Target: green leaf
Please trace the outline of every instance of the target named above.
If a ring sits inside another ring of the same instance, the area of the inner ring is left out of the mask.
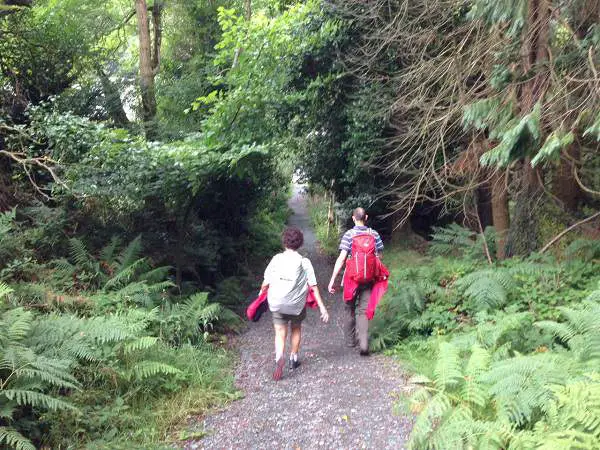
[[[505,167],[514,161],[524,157],[531,153],[532,149],[539,140],[540,134],[541,103],[537,103],[532,112],[526,115],[517,123],[504,132],[500,144],[493,149],[485,153],[481,156],[480,161],[483,166],[488,166]]]
[[[560,152],[567,147],[572,144],[574,140],[574,136],[573,132],[566,133],[562,130],[554,130],[547,138],[544,144],[533,159],[531,161],[532,167],[536,167],[540,162],[554,161],[558,160],[560,156]]]

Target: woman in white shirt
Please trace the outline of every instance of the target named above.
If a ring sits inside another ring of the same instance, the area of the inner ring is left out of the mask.
[[[292,371],[299,366],[298,354],[301,338],[301,324],[306,315],[306,299],[310,288],[318,304],[323,322],[327,322],[329,318],[328,313],[318,289],[313,267],[309,259],[301,256],[297,251],[303,244],[303,233],[298,228],[290,227],[285,230],[282,236],[282,242],[285,250],[273,257],[266,269],[261,291],[268,288],[267,296],[269,307],[272,313],[275,332],[275,368],[272,379],[278,381],[282,376],[285,363],[284,354],[289,322],[291,326],[291,351],[289,361],[289,366]]]

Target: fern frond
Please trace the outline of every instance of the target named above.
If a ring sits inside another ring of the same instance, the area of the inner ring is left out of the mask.
[[[121,243],[121,238],[115,235],[111,237],[111,239],[107,245],[103,247],[100,253],[100,260],[110,265],[114,262],[115,254],[117,249]]]
[[[30,441],[17,431],[13,428],[4,426],[0,426],[0,444],[6,444],[8,448],[12,448],[16,450],[36,450],[35,446]]]
[[[153,361],[142,361],[134,366],[130,374],[141,380],[148,378],[153,377],[160,374],[167,375],[180,374],[181,370],[173,366],[164,363]]]
[[[40,380],[50,385],[57,387],[72,389],[78,389],[79,385],[76,379],[67,372],[61,372],[57,373],[53,371],[50,371],[42,365],[43,369],[38,369],[22,368],[14,370],[14,374],[20,377],[27,378],[34,380]],[[65,370],[69,368],[66,366]]]
[[[28,335],[32,328],[33,316],[32,312],[26,311],[22,308],[17,308],[8,311],[3,315],[2,322],[7,325],[6,331],[6,336],[9,341],[16,342],[23,340]]]
[[[126,248],[122,251],[118,258],[119,266],[119,271],[123,271],[123,270],[139,260],[143,249],[142,242],[142,236],[138,235],[134,240],[130,242]]]
[[[0,281],[0,299],[2,299],[9,295],[9,294],[13,292],[13,289],[5,283]]]
[[[429,445],[429,440],[437,425],[440,420],[451,408],[451,400],[445,393],[441,392],[435,395],[428,401],[423,409],[418,416],[413,426],[409,442],[409,449],[428,449],[434,447]]]
[[[148,271],[140,275],[138,279],[141,281],[145,281],[151,284],[156,284],[164,282],[168,279],[168,275],[172,268],[171,266],[161,266]]]
[[[514,282],[509,274],[501,268],[487,269],[473,272],[459,279],[455,282],[455,286],[464,293],[464,295],[475,303],[477,310],[482,310],[495,309],[502,306],[506,303],[507,295],[507,288],[511,286]]]
[[[131,354],[131,353],[147,349],[157,344],[159,338],[151,336],[144,336],[126,344],[125,343],[124,350],[124,354]]]
[[[497,311],[492,315],[484,312],[476,315],[477,325],[475,330],[476,340],[486,348],[495,351],[504,343],[503,340],[510,332],[531,326],[533,315],[529,312],[519,312],[521,313]]]
[[[481,382],[481,377],[489,368],[491,357],[488,351],[475,344],[471,349],[471,354],[465,370],[464,378],[464,382],[462,390],[462,397],[466,402],[483,409],[487,403],[489,398],[489,394],[487,390],[487,386]]]
[[[84,242],[77,238],[70,238],[69,241],[70,251],[70,255],[73,260],[78,267],[82,267],[89,263],[92,259],[86,246]]]
[[[78,409],[69,403],[51,396],[39,392],[21,389],[5,389],[0,391],[0,395],[4,396],[9,400],[14,400],[19,406],[28,405],[36,407],[43,407],[54,411],[67,409],[76,410]]]
[[[528,423],[536,412],[543,412],[549,409],[553,396],[550,386],[564,383],[574,370],[573,362],[559,356],[547,353],[541,353],[532,355],[516,357],[494,363],[489,371],[482,377],[482,381],[490,385],[489,391],[494,397],[499,417],[518,425]]]
[[[12,402],[5,402],[1,404],[0,405],[0,418],[11,420],[13,419],[13,415],[16,409],[16,405]]]
[[[105,291],[123,286],[130,282],[141,269],[147,267],[147,262],[145,258],[141,258],[132,262],[126,266],[120,267],[117,273],[106,282],[103,288]]]
[[[445,342],[440,343],[438,359],[434,371],[434,379],[436,387],[440,389],[449,389],[459,384],[463,377],[461,365],[461,360],[458,349],[453,344]]]

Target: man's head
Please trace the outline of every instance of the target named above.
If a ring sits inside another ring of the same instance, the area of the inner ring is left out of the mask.
[[[363,207],[358,207],[353,211],[352,218],[355,224],[358,225],[363,225],[367,222],[368,216],[365,211]]]
[[[303,234],[301,230],[295,227],[289,227],[284,230],[282,237],[282,243],[285,248],[293,250],[297,250],[299,248],[303,245]]]

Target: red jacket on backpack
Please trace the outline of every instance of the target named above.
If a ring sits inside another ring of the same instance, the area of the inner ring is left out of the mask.
[[[377,265],[375,278],[372,285],[370,297],[365,314],[370,321],[374,316],[377,305],[387,290],[389,277],[389,271],[379,258],[376,258],[376,263]],[[357,282],[346,270],[343,279],[343,298],[345,302],[349,302],[353,300],[357,290],[361,284]]]

